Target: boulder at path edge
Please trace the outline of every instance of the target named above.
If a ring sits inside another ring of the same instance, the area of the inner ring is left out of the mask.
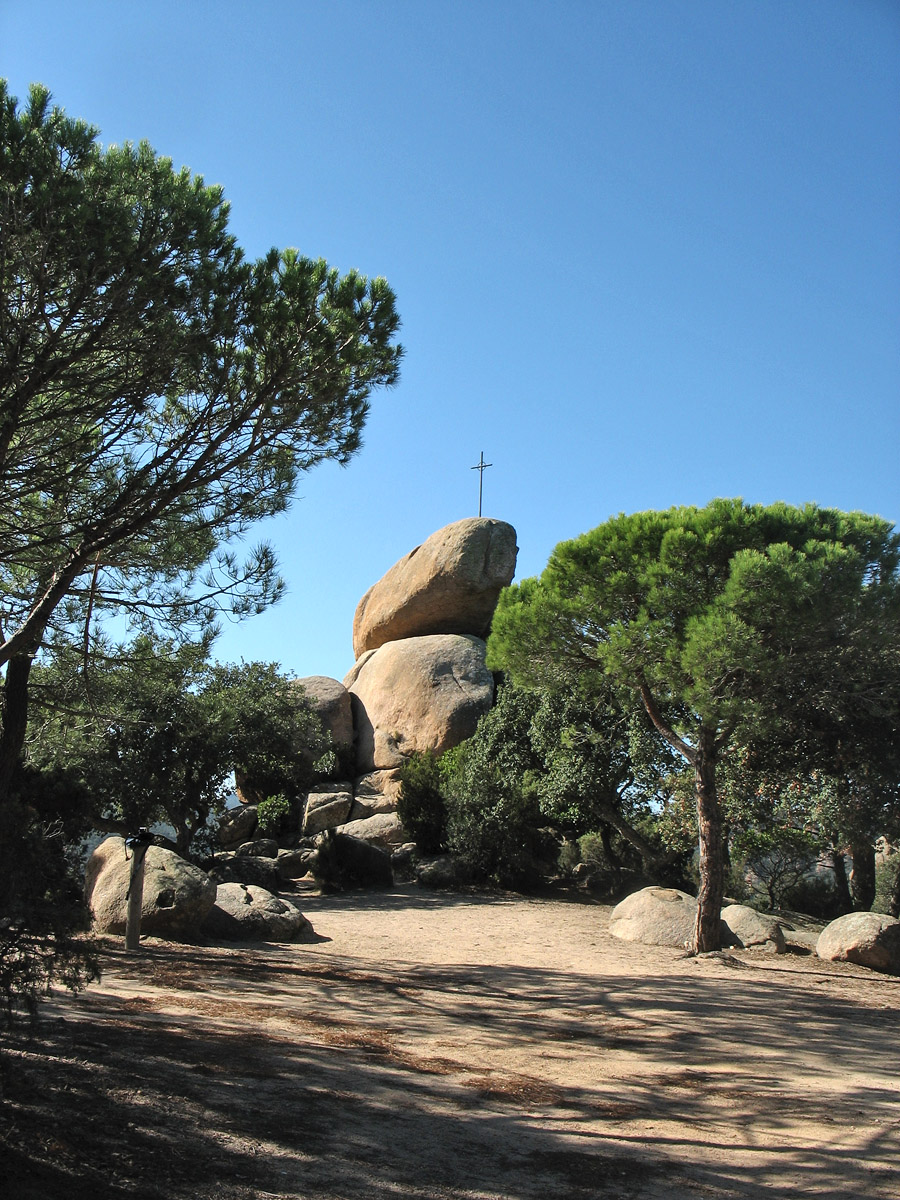
[[[816,952],[820,958],[833,961],[845,961],[890,974],[900,975],[900,921],[883,914],[871,912],[853,912],[837,918],[823,929],[817,941]]]
[[[145,854],[141,922],[142,932],[176,939],[196,940],[200,935],[201,927],[216,900],[216,884],[206,873],[168,849],[150,845]],[[94,928],[99,931],[117,934],[126,932],[127,898],[131,874],[132,856],[121,837],[114,836],[106,839],[95,849],[87,864],[85,876],[85,899],[92,913]]]

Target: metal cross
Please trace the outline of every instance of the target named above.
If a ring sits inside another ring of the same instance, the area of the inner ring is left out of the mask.
[[[482,515],[482,500],[483,474],[484,470],[492,466],[493,464],[484,462],[483,451],[481,451],[480,458],[480,462],[469,469],[479,470],[479,504],[478,513],[479,519]]]

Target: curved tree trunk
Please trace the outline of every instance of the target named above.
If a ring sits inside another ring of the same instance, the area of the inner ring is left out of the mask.
[[[724,820],[718,797],[715,776],[715,754],[712,735],[701,729],[696,753],[695,770],[695,790],[700,842],[700,888],[698,894],[698,910],[691,949],[697,954],[721,949],[721,910],[724,891],[724,878],[726,862]]]

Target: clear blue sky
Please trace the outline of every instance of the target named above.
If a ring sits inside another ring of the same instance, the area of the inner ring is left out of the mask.
[[[393,562],[440,526],[477,512],[478,474],[469,469],[485,451],[485,513],[514,523],[520,546],[518,578],[539,573],[555,543],[594,527],[612,514],[739,495],[752,502],[811,502],[900,518],[900,4],[895,0],[440,0],[39,0],[0,0],[0,72],[21,97],[31,81],[45,82],[64,109],[99,126],[104,143],[140,139],[226,189],[234,233],[252,256],[276,244],[389,279],[397,293],[407,354],[399,387],[375,395],[364,449],[346,470],[328,464],[303,479],[292,512],[256,530],[277,547],[290,592],[279,607],[222,632],[217,657],[276,660],[294,673],[342,676],[352,664],[351,623],[358,598]]]

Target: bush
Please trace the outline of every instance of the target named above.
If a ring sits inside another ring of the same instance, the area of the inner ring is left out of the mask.
[[[432,751],[412,754],[400,768],[401,786],[397,804],[397,812],[401,822],[421,851],[427,854],[438,854],[445,848],[446,826],[446,806],[442,790],[444,782],[439,759]]]
[[[90,919],[82,898],[82,839],[86,831],[87,800],[83,789],[75,778],[62,769],[44,772],[22,767],[14,785],[13,794],[0,810],[0,999],[7,1020],[21,1010],[34,1017],[39,999],[48,993],[55,982],[76,992],[99,975],[93,945],[83,934]]]
[[[896,891],[898,878],[900,874],[900,854],[895,853],[889,858],[881,862],[876,869],[876,896],[871,910],[882,914],[897,916],[897,914],[892,912],[892,902]]]
[[[292,814],[293,807],[289,799],[281,792],[267,797],[258,804],[257,811],[257,821],[260,834],[271,836],[282,831]]]
[[[823,875],[808,875],[783,891],[780,897],[779,907],[828,921],[843,915],[846,910],[836,886],[829,878]]]

